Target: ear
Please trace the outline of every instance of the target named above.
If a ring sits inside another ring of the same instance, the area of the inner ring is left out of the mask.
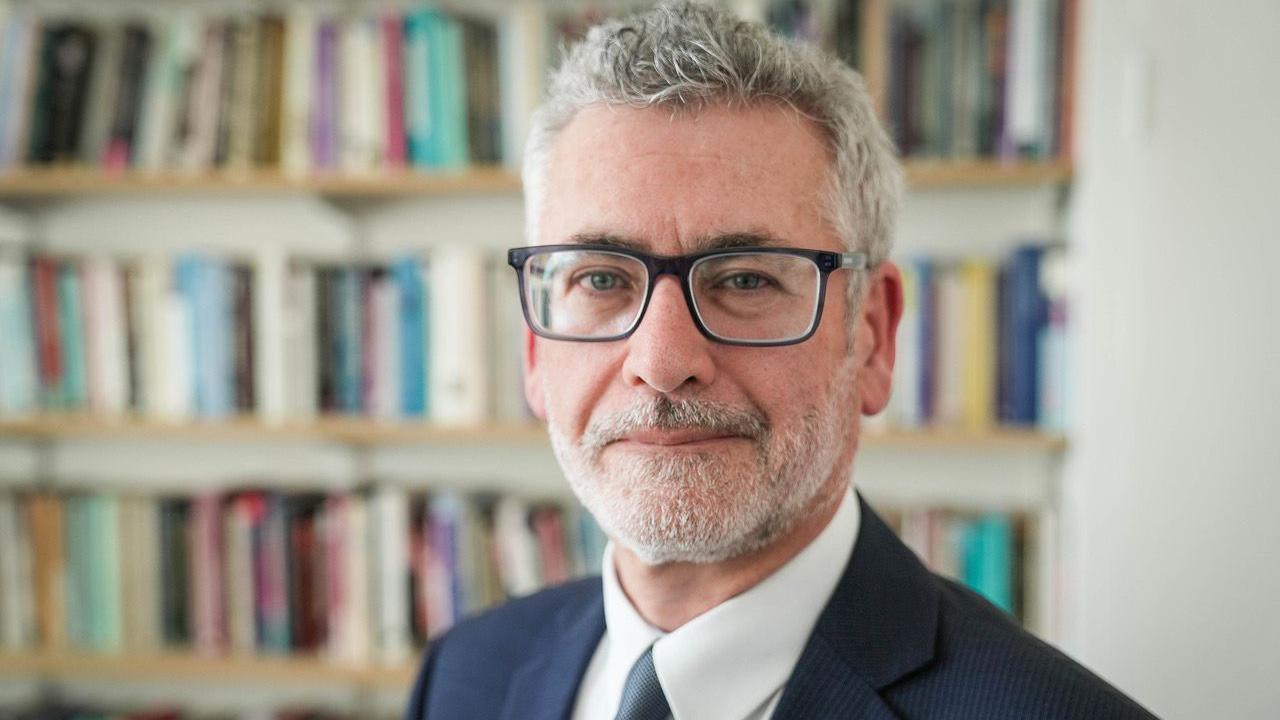
[[[885,408],[890,398],[896,351],[896,334],[903,310],[902,278],[899,269],[891,262],[885,261],[869,279],[869,286],[857,321],[855,340],[859,365],[858,382],[861,401],[861,410],[864,415],[875,415]]]
[[[524,389],[526,401],[534,416],[543,421],[546,419],[544,394],[542,386],[541,367],[538,362],[537,349],[537,338],[526,325],[523,329],[524,335],[523,339],[522,350]]]

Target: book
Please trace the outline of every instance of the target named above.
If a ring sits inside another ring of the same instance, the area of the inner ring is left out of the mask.
[[[423,417],[427,410],[427,381],[429,350],[428,346],[427,319],[428,308],[423,265],[416,258],[408,257],[395,261],[391,267],[391,276],[396,286],[396,296],[400,304],[398,310],[399,324],[399,367],[400,413],[406,417]]]
[[[115,71],[118,82],[112,104],[111,123],[101,161],[105,168],[115,170],[123,169],[132,165],[137,148],[138,130],[148,69],[153,51],[153,39],[150,27],[142,23],[129,23],[124,26],[119,70]]]
[[[284,72],[280,145],[281,164],[285,172],[295,176],[305,174],[311,170],[310,138],[311,134],[312,97],[315,86],[315,17],[311,9],[301,3],[290,4],[285,20],[284,43]]]
[[[0,417],[24,415],[36,410],[39,381],[36,365],[35,336],[32,327],[32,303],[28,267],[22,257],[0,247],[0,336],[11,340],[0,345]]]
[[[479,251],[460,247],[442,249],[431,257],[431,299],[429,311],[430,343],[433,353],[429,377],[432,421],[445,424],[476,424],[484,420],[488,406],[488,357],[485,346],[486,280],[484,257]]]
[[[999,415],[1002,422],[1017,424],[1035,424],[1037,416],[1040,365],[1038,357],[1039,336],[1046,317],[1044,298],[1039,279],[1039,267],[1043,248],[1035,245],[1025,245],[1018,248],[1006,263],[1001,273],[1002,283],[1000,306],[1000,352]]]
[[[54,407],[58,409],[71,410],[84,408],[87,404],[87,375],[81,275],[78,265],[72,262],[63,262],[58,264],[56,272],[56,288],[59,337],[58,342],[62,358],[62,374]]]

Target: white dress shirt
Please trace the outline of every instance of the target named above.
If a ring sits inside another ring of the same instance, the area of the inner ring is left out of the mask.
[[[757,585],[698,616],[668,634],[644,621],[621,589],[615,572],[612,541],[607,545],[603,557],[602,574],[606,630],[593,655],[577,694],[572,720],[612,720],[617,712],[625,682],[634,663],[652,643],[656,671],[676,720],[763,720],[771,715],[819,617],[834,590],[852,554],[860,521],[860,507],[850,486],[829,524],[807,547]]]

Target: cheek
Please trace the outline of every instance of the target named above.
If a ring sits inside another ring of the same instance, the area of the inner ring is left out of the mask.
[[[563,431],[576,438],[585,429],[617,371],[619,362],[615,357],[618,351],[612,347],[613,343],[570,343],[544,340],[540,346],[541,356],[544,366],[542,383],[549,422],[555,422]]]

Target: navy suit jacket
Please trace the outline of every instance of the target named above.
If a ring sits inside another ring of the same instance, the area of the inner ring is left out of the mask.
[[[1108,719],[1151,718],[1150,713],[1080,665],[1023,630],[1004,613],[964,587],[931,573],[858,495],[862,519],[853,554],[787,682],[773,719],[821,718],[965,718]],[[561,585],[509,603],[461,623],[432,644],[422,665],[407,708],[406,720],[472,718],[515,720],[559,720],[569,718],[584,672],[606,628],[599,576]]]

